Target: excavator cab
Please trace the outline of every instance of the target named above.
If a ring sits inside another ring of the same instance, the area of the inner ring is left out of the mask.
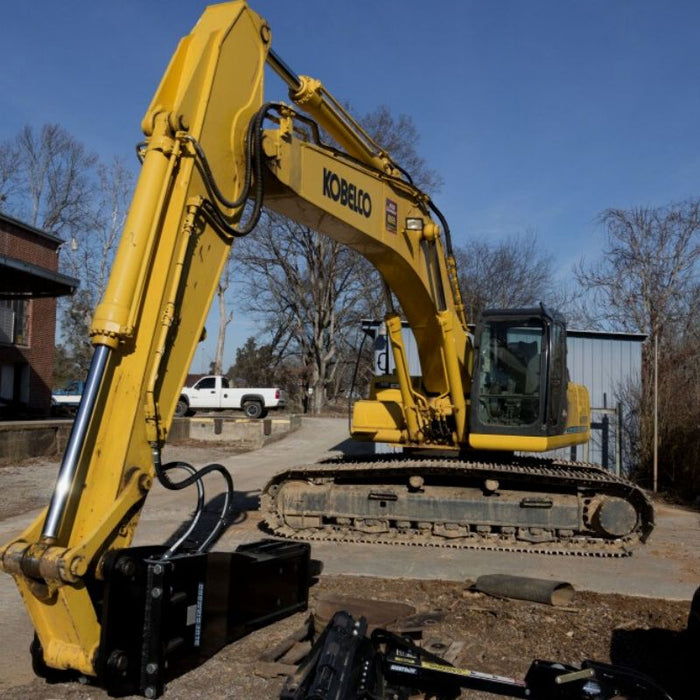
[[[487,310],[483,314],[475,332],[475,361],[471,401],[471,434],[535,437],[559,436],[566,430],[567,414],[566,329],[564,320],[559,314],[550,312],[542,306],[538,308],[507,310]]]

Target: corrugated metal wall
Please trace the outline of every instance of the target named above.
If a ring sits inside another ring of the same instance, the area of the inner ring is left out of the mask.
[[[638,384],[641,378],[641,351],[642,343],[646,336],[642,335],[600,333],[588,331],[569,331],[567,340],[568,364],[571,380],[588,386],[592,405],[596,407],[613,407],[617,400],[620,387],[631,381]]]
[[[641,379],[641,359],[642,343],[647,337],[643,334],[609,333],[593,331],[569,330],[567,340],[568,364],[571,381],[585,385],[589,390],[592,409],[592,436],[589,444],[557,451],[555,455],[567,459],[585,460],[597,464],[605,464],[612,472],[620,469],[617,437],[619,414],[617,410],[621,390],[628,385],[639,386]],[[375,373],[380,374],[390,372],[394,369],[393,357],[381,324],[376,322],[363,324],[365,328],[375,334]],[[411,375],[420,375],[420,364],[415,340],[409,328],[405,325],[403,334]]]
[[[377,329],[378,334],[375,339],[374,346],[374,370],[377,375],[393,373],[395,366],[392,350],[383,326],[378,324]],[[402,331],[402,335],[408,362],[410,374],[418,377],[421,373],[420,362],[415,338],[409,327],[405,326]]]
[[[624,471],[619,450],[618,435],[618,423],[622,418],[618,411],[621,394],[626,388],[639,386],[641,382],[641,362],[642,344],[646,337],[642,334],[610,333],[569,330],[567,343],[570,380],[587,386],[590,394],[592,410],[592,434],[588,445],[579,446],[573,450],[560,451],[559,455],[603,465],[615,472]]]

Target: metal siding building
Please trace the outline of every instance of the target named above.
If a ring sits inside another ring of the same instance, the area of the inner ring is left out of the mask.
[[[385,331],[383,323],[371,322],[371,324],[363,324],[363,329],[374,337],[374,373],[377,375],[393,373],[395,367],[393,356],[388,338]],[[402,337],[408,362],[409,370],[412,376],[419,376],[421,372],[417,344],[414,335],[405,323],[402,332]]]
[[[646,338],[646,334],[616,333],[576,330],[569,330],[567,334],[567,345],[568,365],[571,381],[582,384],[589,389],[592,411],[592,435],[588,444],[567,450],[559,451],[560,456],[566,456],[602,465],[618,473],[622,470],[618,425],[622,418],[620,406],[621,392],[630,387],[639,387],[641,383],[642,344]]]
[[[568,330],[567,337],[568,367],[572,381],[583,384],[588,387],[592,405],[596,407],[612,407],[616,403],[620,387],[631,381],[638,384],[641,379],[641,346],[647,335],[639,334],[609,333],[590,331]]]
[[[638,387],[641,382],[641,358],[642,344],[647,336],[643,334],[615,333],[581,330],[567,330],[567,363],[571,382],[582,384],[589,389],[592,411],[592,424],[591,439],[588,444],[555,451],[557,456],[567,459],[583,460],[602,465],[616,472],[621,469],[618,435],[618,423],[621,419],[621,413],[618,409],[621,389],[628,386]],[[375,321],[363,322],[363,330],[374,338],[375,374],[384,374],[392,372],[394,368],[393,358],[383,324]],[[416,341],[408,325],[404,324],[403,333],[410,373],[416,377],[421,373]]]

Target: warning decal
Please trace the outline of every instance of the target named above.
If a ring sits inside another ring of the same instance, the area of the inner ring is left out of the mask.
[[[385,219],[386,223],[386,228],[387,232],[392,233],[397,233],[397,203],[387,198],[386,201],[386,210],[385,208],[386,215]]]

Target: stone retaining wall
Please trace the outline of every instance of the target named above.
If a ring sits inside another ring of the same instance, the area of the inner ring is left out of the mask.
[[[234,443],[246,449],[257,449],[270,442],[278,439],[300,427],[302,418],[296,414],[292,414],[258,419],[253,419],[212,416],[198,416],[176,419],[173,423],[168,442],[174,443],[188,439],[206,442],[219,442]]]
[[[72,420],[66,419],[59,420],[31,421],[14,421],[0,422],[0,461],[18,460],[35,457],[55,457],[63,452],[72,426]]]
[[[168,442],[180,442],[192,439],[205,442],[220,442],[235,443],[245,449],[257,449],[271,441],[278,439],[300,427],[301,417],[295,414],[258,419],[250,419],[227,416],[197,416],[190,418],[177,418],[173,421]],[[72,419],[57,419],[38,421],[14,421],[0,422],[0,461],[12,461],[36,457],[59,457],[65,449],[72,425]]]

